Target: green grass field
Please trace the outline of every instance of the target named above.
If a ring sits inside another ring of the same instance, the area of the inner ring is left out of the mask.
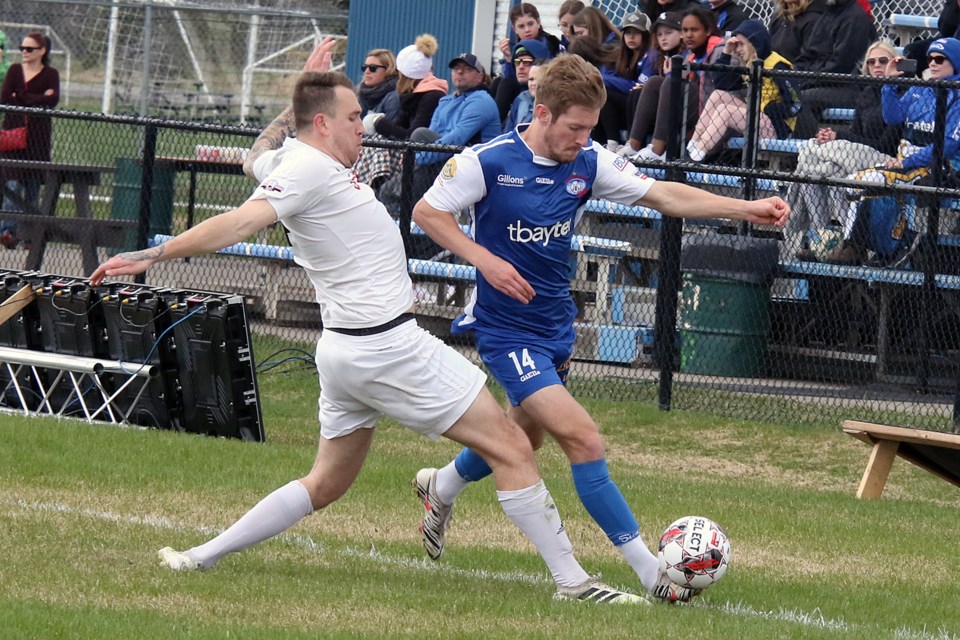
[[[419,467],[443,464],[458,450],[450,442],[430,443],[389,422],[381,427],[364,471],[347,497],[275,539],[223,561],[209,572],[176,574],[157,567],[154,551],[165,544],[180,548],[197,544],[235,520],[262,496],[309,469],[316,441],[316,376],[314,370],[285,364],[260,376],[268,443],[262,445],[66,420],[0,416],[0,524],[4,553],[0,568],[0,637],[5,638],[434,638],[853,638],[944,639],[960,637],[960,587],[955,577],[959,491],[936,477],[897,461],[883,499],[863,503],[853,497],[869,450],[837,429],[739,422],[686,412],[663,413],[640,403],[586,402],[606,437],[612,473],[635,511],[648,545],[676,517],[697,512],[719,521],[732,539],[734,558],[726,577],[691,606],[609,607],[552,601],[553,586],[540,559],[500,511],[490,481],[469,489],[458,504],[443,560],[431,563],[420,549],[417,527],[421,513],[408,482]],[[542,472],[557,502],[583,565],[614,585],[637,589],[636,578],[578,503],[562,453],[551,443],[539,455]]]

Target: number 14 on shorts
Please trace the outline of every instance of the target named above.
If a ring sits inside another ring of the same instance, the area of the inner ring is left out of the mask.
[[[530,355],[528,349],[525,348],[519,351],[512,351],[507,354],[515,366],[520,381],[522,382],[540,374],[540,372],[534,360]]]

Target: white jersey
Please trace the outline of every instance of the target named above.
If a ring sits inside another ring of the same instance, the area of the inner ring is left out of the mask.
[[[266,152],[254,162],[253,172],[261,183],[249,199],[266,199],[276,211],[279,220],[288,231],[296,262],[304,268],[315,288],[324,326],[342,328],[368,328],[386,323],[409,309],[414,303],[413,287],[409,277],[402,239],[396,224],[368,186],[359,182],[354,172],[318,149],[289,137],[280,149]]]

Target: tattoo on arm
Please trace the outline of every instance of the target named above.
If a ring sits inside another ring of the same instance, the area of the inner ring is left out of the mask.
[[[143,250],[119,254],[118,257],[131,261],[141,261],[153,259],[158,260],[164,255],[164,245],[159,245],[159,246]]]
[[[292,137],[295,132],[295,124],[292,106],[289,106],[263,130],[254,143],[244,162],[243,169],[245,174],[254,179],[253,166],[256,159],[266,151],[280,148],[287,137]]]

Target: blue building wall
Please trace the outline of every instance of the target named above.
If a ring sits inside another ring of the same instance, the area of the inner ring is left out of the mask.
[[[363,75],[359,67],[364,62],[367,51],[377,48],[386,48],[396,52],[413,43],[418,35],[428,33],[435,35],[440,45],[434,61],[434,72],[436,76],[450,80],[448,62],[461,53],[471,51],[474,31],[475,3],[489,0],[351,0],[350,5],[348,31],[348,42],[345,73],[357,84]]]

